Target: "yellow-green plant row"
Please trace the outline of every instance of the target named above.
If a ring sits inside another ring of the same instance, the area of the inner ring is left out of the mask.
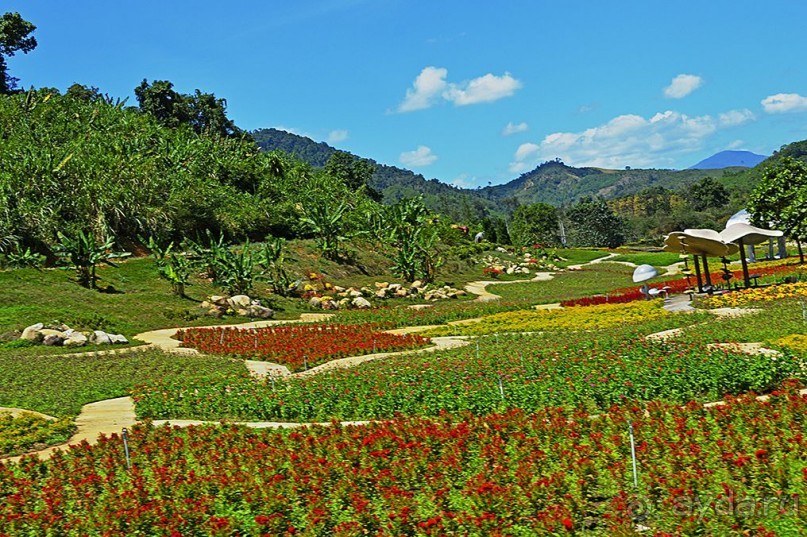
[[[784,284],[760,288],[745,289],[722,295],[715,296],[704,299],[703,303],[705,307],[710,308],[735,307],[744,305],[753,302],[779,300],[789,298],[807,297],[807,282],[798,282],[791,284]]]
[[[503,312],[482,318],[478,323],[468,325],[439,327],[425,333],[431,336],[450,335],[479,335],[497,332],[527,332],[567,330],[594,330],[655,320],[672,315],[664,309],[661,300],[626,304],[605,304],[590,306],[578,306],[559,309]]]
[[[803,334],[794,334],[785,336],[776,340],[775,343],[783,347],[787,347],[798,353],[807,354],[807,335]]]

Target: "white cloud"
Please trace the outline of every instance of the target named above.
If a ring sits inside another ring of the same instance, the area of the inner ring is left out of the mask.
[[[490,73],[461,84],[453,84],[444,92],[443,97],[457,106],[462,106],[486,102],[492,102],[513,95],[514,92],[522,87],[522,83],[507,73],[500,77]]]
[[[522,122],[515,125],[513,122],[509,122],[502,131],[502,136],[509,136],[518,133],[524,132],[528,130],[528,125],[526,122]]]
[[[672,167],[678,157],[700,149],[705,141],[720,128],[731,126],[731,120],[744,115],[741,110],[739,116],[727,111],[727,120],[722,122],[708,115],[693,117],[673,111],[665,111],[648,118],[636,115],[623,115],[614,118],[607,123],[578,132],[558,132],[547,135],[540,143],[525,143],[518,147],[509,168],[512,173],[519,173],[533,168],[541,162],[558,158],[570,165],[618,169],[628,165],[634,167]]]
[[[447,75],[447,69],[429,66],[423,69],[413,83],[413,88],[408,89],[404,100],[398,107],[398,112],[406,112],[428,108],[433,105],[435,100],[440,97],[443,92],[447,87],[445,79]]]
[[[781,93],[769,96],[762,100],[761,103],[765,111],[769,113],[782,113],[803,111],[807,110],[807,98],[798,94],[792,93]]]
[[[690,94],[701,86],[704,80],[699,76],[687,74],[680,74],[673,78],[670,85],[664,89],[664,95],[669,98],[680,99]]]
[[[397,112],[407,112],[429,108],[441,100],[451,102],[458,106],[462,106],[494,101],[511,96],[514,92],[522,87],[522,83],[506,72],[503,76],[497,76],[489,73],[471,80],[460,83],[447,83],[447,69],[429,66],[424,68],[414,81],[413,87],[407,90],[405,98],[397,108]]]
[[[430,148],[426,146],[420,146],[415,150],[401,153],[399,157],[399,162],[406,166],[421,167],[431,165],[438,159],[437,155],[433,154]]]
[[[721,113],[718,116],[719,123],[721,127],[729,127],[738,126],[757,119],[751,110],[745,109],[740,109],[738,110],[731,110],[727,112]]]
[[[327,141],[331,144],[341,142],[347,140],[348,136],[348,131],[343,129],[332,130],[328,135]]]

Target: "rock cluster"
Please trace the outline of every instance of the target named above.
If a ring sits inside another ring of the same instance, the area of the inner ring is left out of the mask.
[[[45,345],[52,346],[78,347],[90,344],[99,345],[128,344],[127,338],[120,334],[112,334],[99,330],[84,332],[74,330],[63,324],[53,325],[46,325],[42,323],[37,323],[24,329],[20,338]]]
[[[534,257],[530,252],[524,252],[522,261],[518,261],[503,260],[494,256],[487,256],[480,261],[486,268],[495,269],[498,273],[515,274],[530,274],[532,270],[549,271],[559,271],[560,269],[550,261],[547,256]]]
[[[402,298],[418,296],[424,300],[431,301],[456,298],[466,294],[465,290],[460,290],[447,286],[435,288],[430,287],[421,281],[416,281],[408,286],[398,283],[385,282],[375,282],[372,287],[363,287],[359,289],[354,287],[346,288],[334,285],[330,290],[332,294],[311,297],[308,302],[311,307],[328,310],[345,309],[364,309],[371,308],[372,304],[368,298],[375,300],[382,300],[394,298]]]
[[[258,299],[252,299],[246,295],[236,295],[232,297],[213,295],[207,300],[202,302],[199,306],[206,309],[208,315],[218,318],[228,314],[253,318],[268,319],[272,318],[274,314],[273,310],[262,305]]]
[[[435,301],[449,299],[455,299],[467,295],[466,291],[454,288],[446,285],[442,287],[433,289],[425,292],[423,298],[428,301]]]

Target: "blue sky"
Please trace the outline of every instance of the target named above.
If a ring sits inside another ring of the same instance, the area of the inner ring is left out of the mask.
[[[227,99],[229,116],[244,129],[276,126],[386,164],[402,166],[429,177],[468,188],[506,182],[554,157],[574,166],[685,168],[722,149],[740,149],[768,155],[786,143],[807,139],[807,31],[807,3],[800,0],[734,1],[578,0],[390,0],[140,1],[136,2],[1,0],[2,11],[16,11],[37,26],[38,49],[9,59],[10,72],[24,86],[66,88],[74,82],[97,87],[103,92],[135,102],[132,89],[142,80],[171,80],[179,91],[189,93],[197,88]]]

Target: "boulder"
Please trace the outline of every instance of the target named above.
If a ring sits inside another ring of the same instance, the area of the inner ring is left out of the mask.
[[[96,345],[108,345],[112,343],[110,335],[103,331],[99,330],[96,330],[90,335],[89,340],[90,342]]]
[[[42,336],[39,332],[44,328],[43,323],[36,323],[36,324],[26,327],[23,331],[19,339],[24,339],[28,340],[35,341],[41,340]]]
[[[70,347],[74,347],[83,346],[87,344],[88,339],[83,333],[74,331],[68,338],[63,341],[63,346]]]
[[[112,344],[128,344],[128,339],[122,335],[120,334],[108,334],[109,339]]]
[[[363,293],[361,291],[354,289],[352,289],[348,291],[348,296],[352,298],[362,297]]]
[[[309,299],[309,304],[310,306],[315,308],[322,307],[322,299],[319,297],[314,296],[316,297],[311,297],[310,301]]]
[[[229,305],[228,302],[228,297],[224,296],[222,296],[214,295],[210,297],[210,302],[218,306],[222,306],[225,307]]]
[[[252,303],[252,301],[249,296],[245,295],[237,295],[232,297],[228,301],[229,305],[235,310],[248,308]]]
[[[410,288],[417,289],[424,287],[424,285],[422,281],[421,280],[417,280],[413,282],[412,283],[410,287]]]
[[[351,305],[351,299],[347,297],[343,297],[345,298],[340,299],[337,304],[339,309],[345,309],[350,307]]]
[[[362,297],[357,297],[352,300],[353,306],[359,309],[367,309],[372,307],[372,305],[369,301]]]
[[[385,289],[391,285],[387,282],[375,282],[375,287],[379,289]]]
[[[274,313],[275,312],[271,309],[260,305],[254,304],[249,307],[249,317],[252,317],[264,319],[269,319],[273,317]]]
[[[402,285],[398,283],[392,283],[394,284],[389,284],[389,286],[387,288],[392,292],[394,292],[402,288]]]
[[[409,290],[402,288],[400,288],[395,291],[395,296],[401,298],[401,297],[405,297],[409,295]]]
[[[50,336],[58,336],[62,338],[62,339],[66,339],[67,336],[60,330],[54,329],[44,328],[39,332],[42,334],[43,338]]]
[[[379,289],[375,294],[376,298],[383,299],[387,297],[386,289]]]
[[[349,291],[350,290],[343,287],[334,285],[333,288],[335,292],[341,293],[347,291]]]
[[[43,336],[42,344],[49,346],[61,346],[65,340],[61,332],[56,331],[56,333],[51,333]]]
[[[244,308],[237,308],[239,309],[235,309],[235,313],[239,316],[247,317],[251,315],[249,315],[249,310]]]

